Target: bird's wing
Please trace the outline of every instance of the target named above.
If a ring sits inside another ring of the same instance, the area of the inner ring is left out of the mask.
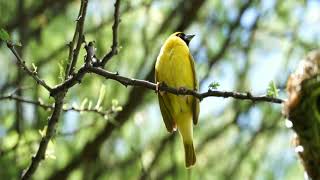
[[[200,110],[199,104],[200,102],[198,98],[194,97],[193,98],[192,108],[193,114],[193,122],[195,126],[198,122],[198,118]],[[194,87],[193,87],[197,92],[198,88],[198,81],[196,75],[194,61],[194,60],[192,56],[190,52],[189,54],[189,58],[192,70],[194,83]]]
[[[159,103],[160,108],[163,119],[168,132],[172,132],[175,131],[176,127],[176,124],[171,113],[170,109],[172,109],[168,95],[165,93],[161,95],[161,93],[158,93],[158,97]],[[155,82],[157,83],[159,79],[158,80],[157,70],[155,70]]]

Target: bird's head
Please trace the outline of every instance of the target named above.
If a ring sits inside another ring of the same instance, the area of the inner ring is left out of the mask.
[[[175,36],[176,36],[183,40],[188,46],[191,40],[195,35],[188,35],[182,32],[177,32],[172,35]]]

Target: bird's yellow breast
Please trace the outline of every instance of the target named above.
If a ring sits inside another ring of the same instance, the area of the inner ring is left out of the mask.
[[[158,82],[165,82],[169,86],[178,88],[183,87],[193,89],[194,85],[192,67],[190,63],[189,54],[190,52],[188,46],[178,37],[170,37],[165,43],[162,47],[156,63],[156,70],[158,73]]]

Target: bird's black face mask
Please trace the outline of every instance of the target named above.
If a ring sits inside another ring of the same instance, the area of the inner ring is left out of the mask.
[[[191,40],[195,35],[187,35],[183,33],[180,33],[176,35],[181,38],[188,46]]]

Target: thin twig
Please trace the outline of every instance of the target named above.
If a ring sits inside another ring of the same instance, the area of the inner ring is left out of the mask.
[[[113,34],[112,39],[113,37],[113,41],[112,44],[111,49],[103,58],[99,63],[94,66],[99,66],[104,67],[107,62],[115,55],[118,53],[118,28],[120,21],[120,15],[119,11],[120,7],[120,0],[116,0],[115,4],[114,5],[115,9],[114,14],[114,23],[112,27]]]
[[[42,108],[46,110],[53,110],[54,108],[54,106],[53,105],[45,104],[39,100],[38,101],[30,100],[24,98],[19,96],[9,95],[5,96],[0,96],[0,101],[3,100],[14,100],[20,102],[34,105]],[[80,113],[89,112],[98,114],[103,117],[104,117],[107,115],[108,115],[114,111],[110,110],[105,110],[105,111],[93,108],[79,108],[75,107],[71,106],[73,107],[63,107],[63,109],[62,110],[66,112],[68,111],[72,111]]]
[[[69,75],[73,73],[76,65],[79,53],[81,46],[84,41],[84,24],[87,10],[88,0],[83,0],[82,2],[83,6],[81,11],[80,12],[79,16],[77,20],[77,27],[76,32],[78,35],[77,43],[75,48],[72,53],[73,56],[72,57],[70,68],[69,67],[68,73]]]
[[[44,104],[39,101],[28,100],[23,98],[23,97],[11,95],[7,95],[9,96],[2,96],[0,97],[0,101],[3,100],[13,100],[21,102],[35,105],[41,107],[45,109],[51,109],[54,107],[49,105]]]
[[[46,84],[44,80],[40,79],[40,78],[37,74],[37,72],[35,72],[29,69],[26,65],[24,60],[22,60],[22,59],[18,53],[15,49],[13,43],[9,42],[7,42],[7,47],[10,49],[17,59],[18,66],[19,64],[23,70],[29,75],[39,84],[49,91],[50,93],[52,89],[50,86]]]

